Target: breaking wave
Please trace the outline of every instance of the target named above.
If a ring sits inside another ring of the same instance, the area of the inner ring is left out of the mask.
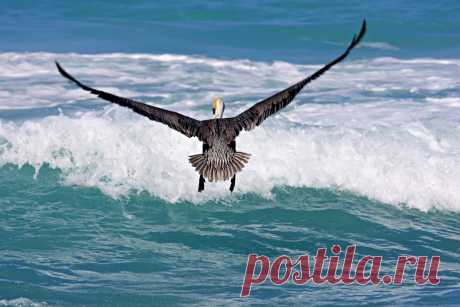
[[[203,119],[209,117],[209,101],[216,93],[225,97],[228,116],[234,115],[264,97],[317,69],[318,65],[298,65],[282,62],[267,63],[244,60],[222,60],[176,55],[112,54],[94,55],[35,53],[2,53],[0,57],[3,85],[0,91],[0,106],[3,110],[0,123],[0,165],[32,165],[38,172],[43,165],[60,170],[63,184],[96,187],[108,195],[118,197],[138,191],[144,191],[171,202],[186,201],[199,202],[232,196],[228,190],[229,183],[206,184],[206,193],[197,193],[198,177],[187,161],[188,155],[201,152],[199,142],[116,106],[108,105],[73,87],[57,75],[52,60],[57,59],[80,79],[100,88],[160,105]],[[350,191],[379,201],[396,205],[402,204],[425,211],[432,208],[460,211],[460,124],[459,60],[411,59],[380,58],[347,62],[306,88],[293,105],[269,120],[256,130],[241,134],[237,141],[237,149],[253,154],[244,172],[237,175],[236,194],[256,193],[270,198],[274,186],[316,187]]]

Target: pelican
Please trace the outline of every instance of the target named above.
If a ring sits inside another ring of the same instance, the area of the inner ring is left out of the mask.
[[[204,190],[205,178],[211,182],[231,180],[230,191],[234,190],[236,177],[236,173],[240,172],[249,160],[250,154],[236,150],[236,138],[242,130],[250,131],[261,124],[264,120],[289,104],[305,85],[318,78],[332,67],[346,58],[351,50],[358,45],[366,31],[366,21],[363,20],[359,34],[353,36],[352,41],[344,52],[338,57],[311,75],[287,88],[259,102],[235,117],[223,118],[225,107],[222,97],[215,97],[212,101],[213,119],[199,120],[171,111],[130,99],[117,96],[113,94],[92,88],[82,83],[65,71],[59,63],[55,62],[58,70],[61,75],[74,83],[82,89],[96,95],[102,99],[130,109],[139,114],[166,125],[190,138],[195,136],[203,143],[202,153],[189,156],[189,161],[200,175],[198,187],[199,193]]]

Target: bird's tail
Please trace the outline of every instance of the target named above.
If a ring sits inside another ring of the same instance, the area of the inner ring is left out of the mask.
[[[250,154],[242,152],[235,152],[230,160],[226,162],[222,161],[208,161],[207,156],[203,154],[197,154],[189,156],[189,160],[192,165],[197,171],[201,175],[207,179],[211,182],[216,181],[224,181],[230,179],[233,175],[242,170],[245,165],[249,160]]]

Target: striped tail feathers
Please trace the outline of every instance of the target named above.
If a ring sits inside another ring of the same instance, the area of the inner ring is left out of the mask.
[[[248,163],[249,159],[251,155],[247,153],[241,152],[235,152],[232,157],[230,161],[208,161],[206,155],[202,154],[197,154],[189,156],[189,160],[193,167],[195,167],[196,171],[211,182],[220,181],[224,181],[230,179],[235,174],[243,169],[246,163]]]

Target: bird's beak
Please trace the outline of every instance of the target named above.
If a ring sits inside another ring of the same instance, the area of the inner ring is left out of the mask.
[[[213,108],[212,107],[213,115],[215,115],[215,112],[216,110],[217,109]]]

